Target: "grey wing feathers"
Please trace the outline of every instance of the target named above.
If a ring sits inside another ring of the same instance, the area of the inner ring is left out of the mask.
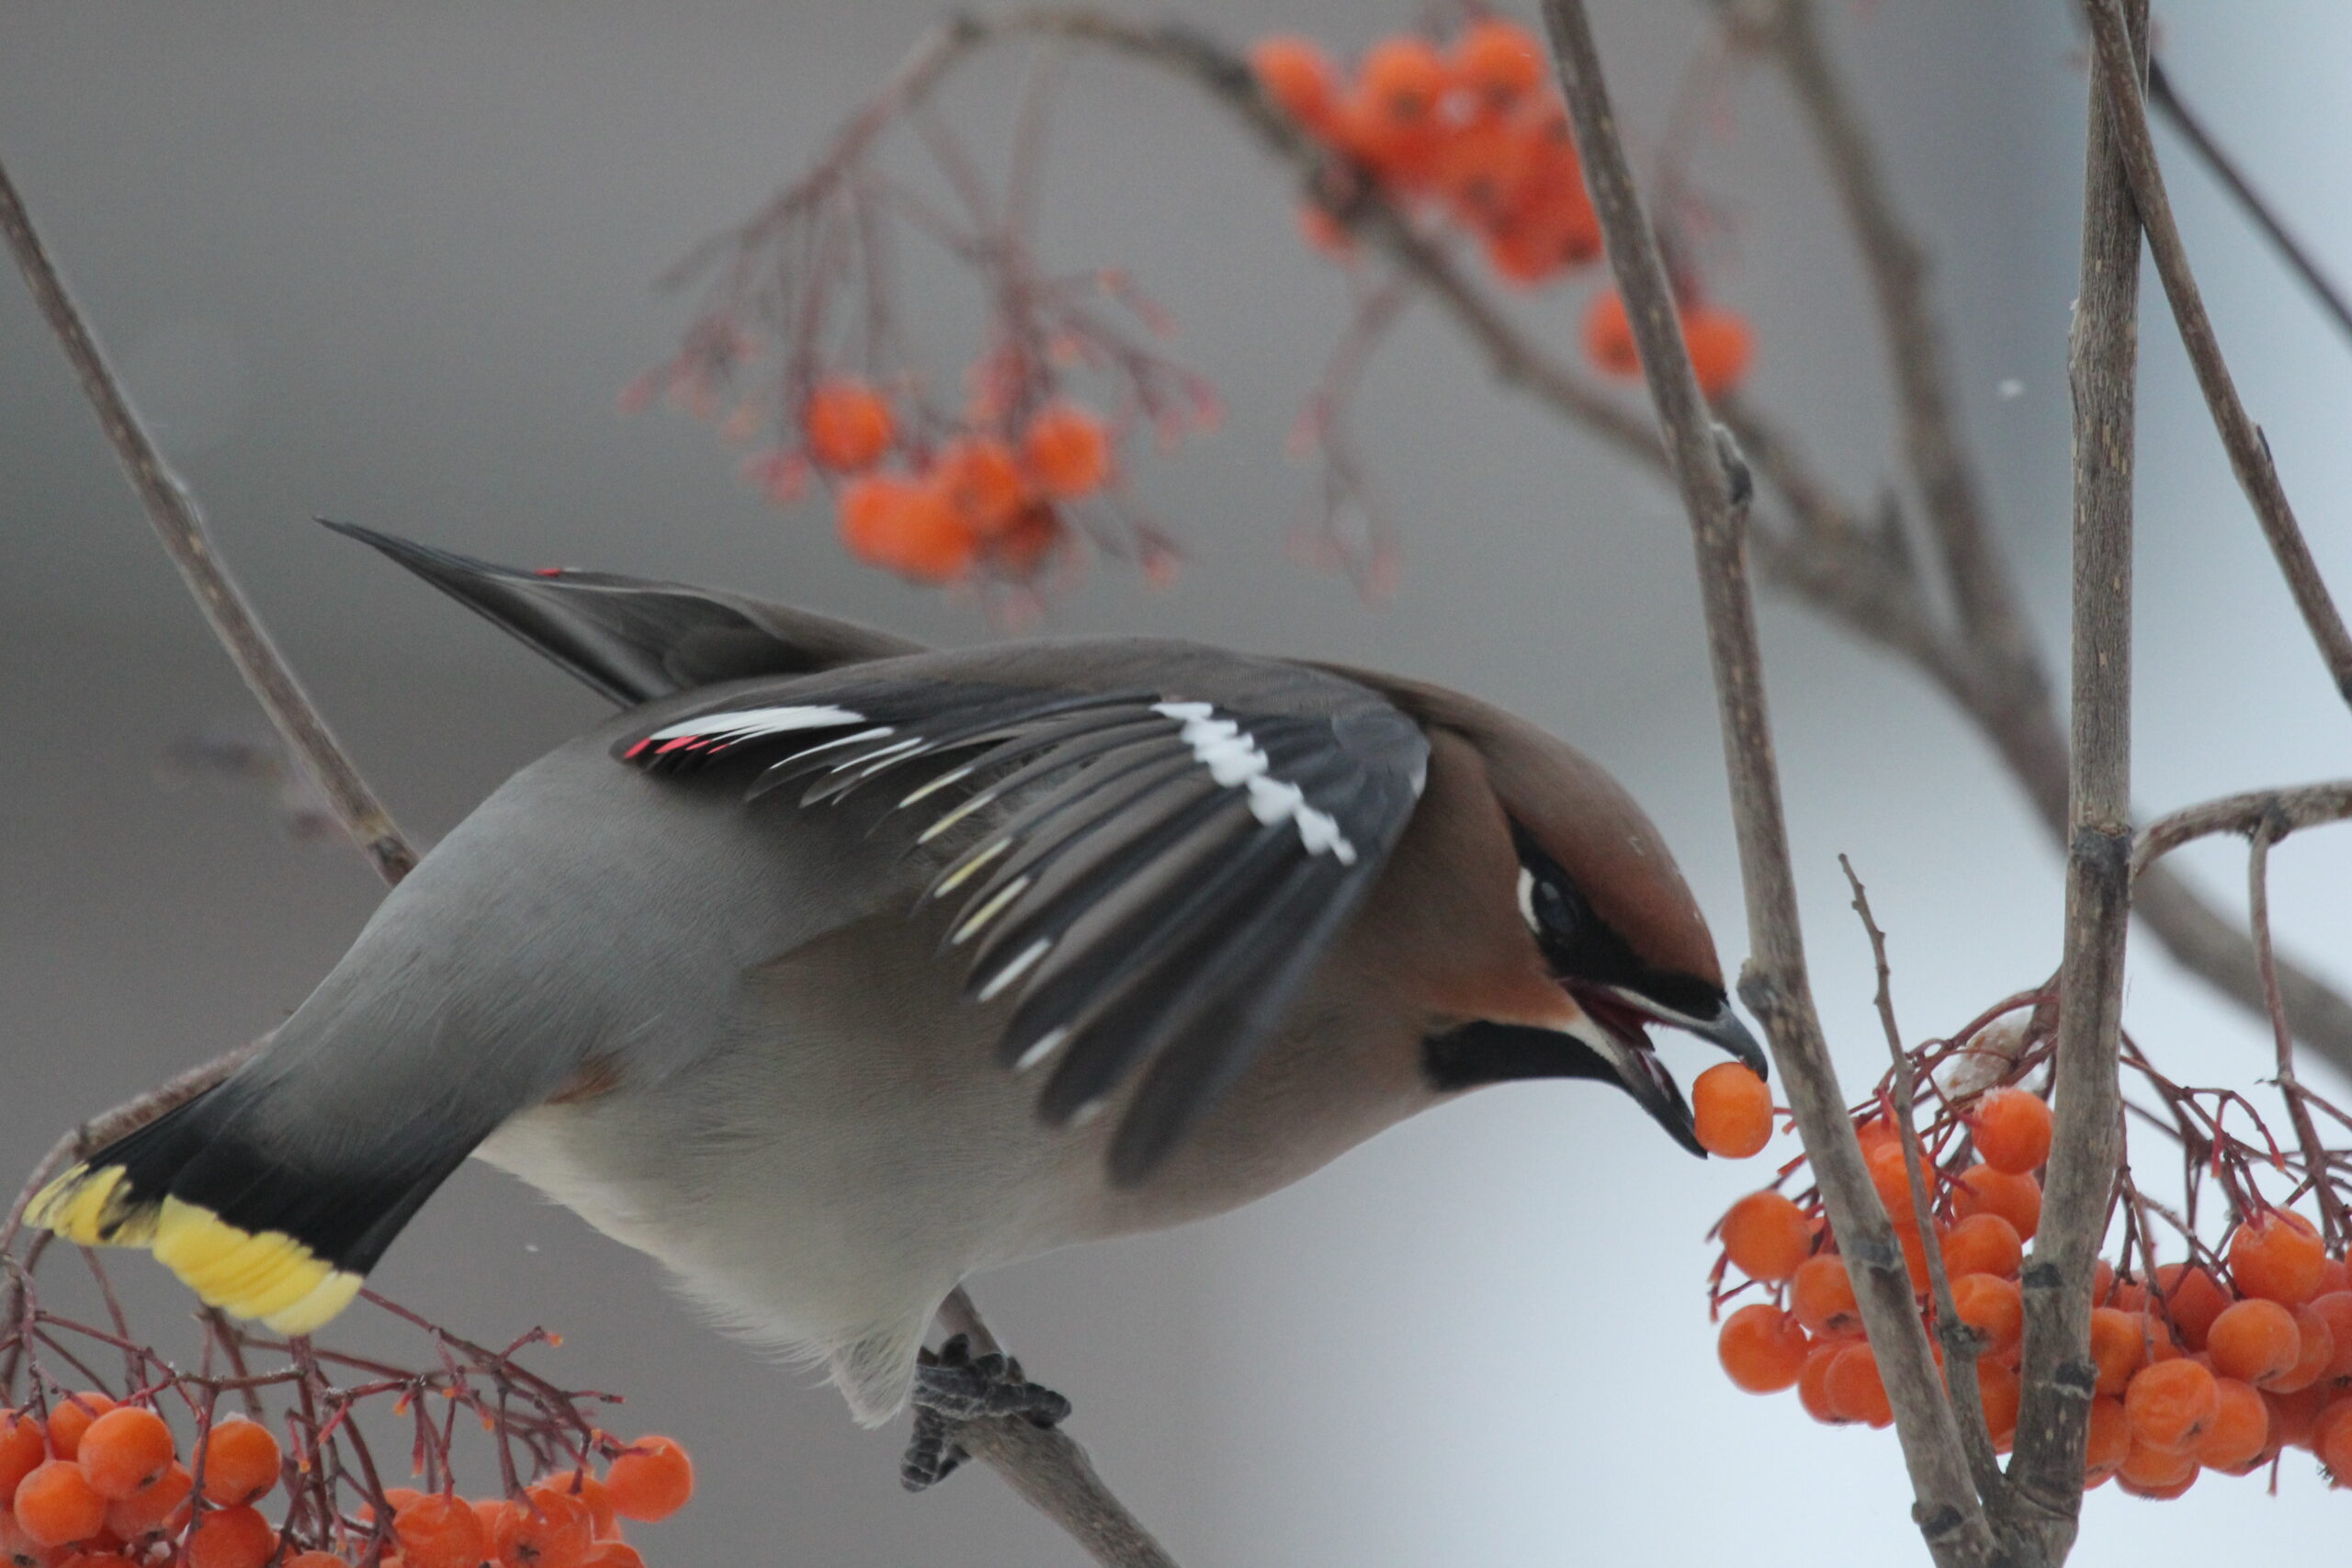
[[[1025,682],[1028,660],[1001,653],[910,658],[743,693],[625,737],[616,755],[657,775],[741,767],[752,796],[799,784],[804,805],[840,799],[868,786],[895,792],[919,841],[939,841],[963,822],[985,822],[930,884],[925,901],[953,904],[946,945],[968,955],[967,998],[1016,999],[998,1052],[1007,1066],[1055,1066],[1039,1096],[1040,1112],[1058,1123],[1087,1112],[1138,1071],[1143,1080],[1112,1145],[1113,1177],[1139,1181],[1255,1058],[1374,881],[1412,812],[1427,762],[1428,740],[1415,723],[1365,687],[1317,671],[1188,648],[1163,656],[1164,677],[1146,680],[1155,662],[1123,644],[1095,670],[1104,690]]]

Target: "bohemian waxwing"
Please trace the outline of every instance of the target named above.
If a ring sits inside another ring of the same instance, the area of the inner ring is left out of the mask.
[[[1046,640],[949,651],[730,594],[576,570],[516,571],[345,525],[625,706],[617,716],[516,773],[391,891],[343,960],[256,1056],[217,1088],[100,1152],[40,1194],[33,1218],[73,1242],[147,1247],[208,1303],[299,1335],[332,1318],[433,1190],[470,1153],[518,1175],[668,1268],[730,1325],[823,1359],[859,1419],[878,1424],[905,1403],[928,1325],[968,1274],[1068,1244],[1167,1226],[1236,1207],[1301,1178],[1389,1124],[1478,1085],[1577,1077],[1616,1083],[1693,1153],[1690,1112],[1643,1034],[1652,1021],[1693,1032],[1763,1072],[1764,1057],[1729,1008],[1711,934],[1656,829],[1611,777],[1551,736],[1465,695],[1385,676],[1151,638]]]

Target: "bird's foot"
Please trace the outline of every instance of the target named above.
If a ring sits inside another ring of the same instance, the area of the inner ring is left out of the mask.
[[[912,1389],[913,1429],[901,1465],[901,1482],[909,1491],[921,1491],[944,1478],[970,1456],[955,1439],[956,1429],[967,1422],[996,1416],[1023,1416],[1040,1427],[1052,1427],[1071,1414],[1070,1401],[1054,1391],[1027,1381],[1019,1361],[996,1351],[973,1356],[967,1335],[953,1336],[936,1351],[921,1351]]]

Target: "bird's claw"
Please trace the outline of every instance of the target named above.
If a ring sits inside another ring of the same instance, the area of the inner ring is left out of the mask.
[[[909,1491],[921,1491],[943,1479],[970,1456],[955,1439],[955,1429],[966,1423],[989,1417],[1019,1416],[1041,1427],[1052,1427],[1071,1414],[1070,1401],[1055,1391],[1028,1381],[1018,1360],[995,1351],[973,1356],[967,1336],[956,1335],[936,1350],[920,1352],[912,1391],[913,1429],[901,1465],[901,1482]]]

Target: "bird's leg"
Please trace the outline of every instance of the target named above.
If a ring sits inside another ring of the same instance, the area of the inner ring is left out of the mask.
[[[901,1465],[901,1481],[909,1491],[922,1491],[954,1471],[969,1454],[955,1441],[957,1428],[968,1422],[993,1417],[1019,1416],[1041,1427],[1052,1427],[1071,1414],[1070,1401],[1056,1392],[1028,1381],[1018,1360],[994,1349],[975,1355],[967,1334],[952,1336],[936,1352],[927,1349],[920,1352],[912,1391],[913,1429]]]

